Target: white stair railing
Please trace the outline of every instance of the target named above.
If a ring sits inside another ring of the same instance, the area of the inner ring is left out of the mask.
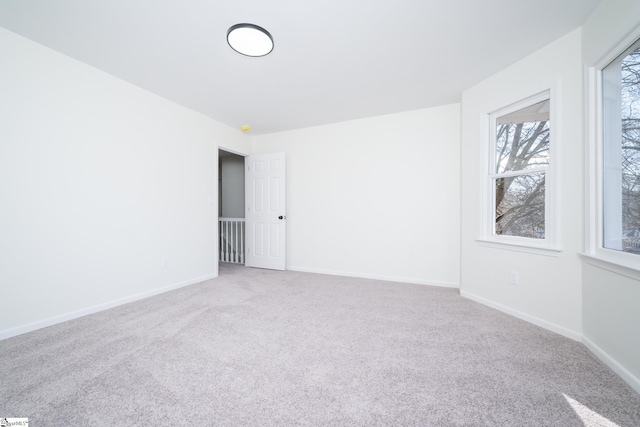
[[[219,218],[219,260],[223,262],[242,264],[245,262],[244,247],[245,225],[245,218]]]

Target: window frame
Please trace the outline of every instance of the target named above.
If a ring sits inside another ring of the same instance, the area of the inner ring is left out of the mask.
[[[587,220],[585,224],[585,240],[584,251],[581,255],[591,264],[625,276],[640,280],[640,255],[607,248],[604,245],[604,227],[605,155],[604,80],[603,75],[604,69],[633,46],[640,41],[640,26],[625,38],[612,47],[592,66],[586,69],[586,98],[587,102],[586,127],[587,138],[586,143],[586,204]]]
[[[551,256],[557,256],[561,251],[557,244],[556,181],[555,165],[557,164],[557,125],[554,91],[552,87],[489,112],[482,117],[485,124],[485,146],[482,162],[482,187],[480,236],[477,240],[481,245],[498,248]],[[519,171],[511,171],[500,174],[496,172],[495,166],[496,158],[496,135],[498,118],[546,100],[550,103],[549,122],[549,164]],[[541,238],[501,235],[495,234],[495,179],[500,176],[527,175],[540,172],[545,172],[545,237]]]

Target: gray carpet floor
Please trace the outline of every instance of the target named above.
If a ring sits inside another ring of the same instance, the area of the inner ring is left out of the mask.
[[[219,278],[8,339],[0,342],[0,417],[28,417],[31,426],[540,426],[640,426],[640,396],[580,344],[464,298],[452,289],[302,273],[269,271],[222,264]]]

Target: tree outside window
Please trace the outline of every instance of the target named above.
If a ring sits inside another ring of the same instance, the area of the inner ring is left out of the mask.
[[[640,250],[640,40],[605,68],[603,72],[604,104],[604,189],[603,200],[604,230],[604,247],[638,254]]]
[[[546,205],[545,188],[550,155],[550,133],[549,120],[550,102],[548,98],[512,112],[494,118],[495,132],[494,155],[492,177],[495,200],[493,205],[494,213],[494,235],[512,236],[536,239],[545,239],[546,225]]]

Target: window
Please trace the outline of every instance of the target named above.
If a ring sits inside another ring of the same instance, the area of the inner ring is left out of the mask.
[[[635,254],[640,254],[640,39],[615,59],[602,70],[603,128],[603,172],[602,217],[603,235],[602,244],[603,248]]]
[[[552,149],[551,144],[550,112],[551,106],[549,92],[545,92],[498,111],[490,115],[490,144],[488,186],[487,196],[492,200],[487,205],[489,211],[486,238],[491,241],[537,247],[551,247],[550,235],[554,234],[550,227],[550,166]]]

